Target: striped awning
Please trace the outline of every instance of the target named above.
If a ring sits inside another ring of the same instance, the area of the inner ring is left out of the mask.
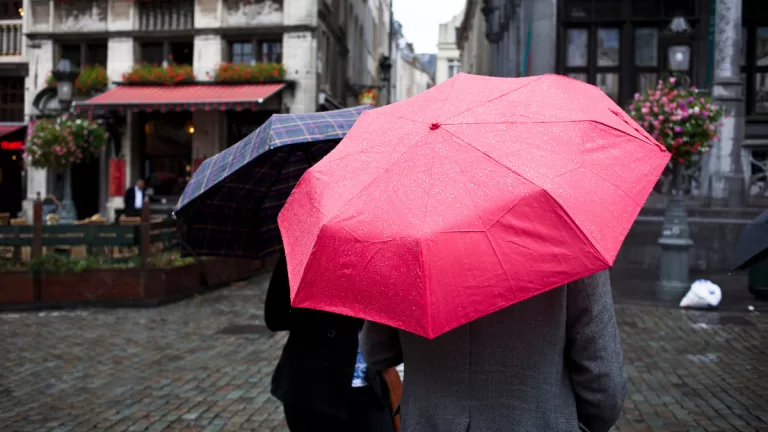
[[[198,111],[255,109],[267,99],[282,90],[287,85],[284,83],[267,83],[263,84],[240,84],[236,85],[200,84],[167,86],[151,85],[120,85],[84,102],[77,102],[73,105],[76,111],[91,111],[97,109],[123,111]]]

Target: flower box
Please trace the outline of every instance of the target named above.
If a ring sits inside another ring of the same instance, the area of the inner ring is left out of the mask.
[[[123,74],[122,79],[124,83],[129,84],[174,85],[195,82],[195,77],[192,66],[186,65],[170,64],[166,66],[141,64],[135,65],[132,70]]]
[[[89,96],[97,92],[102,92],[108,87],[109,82],[106,70],[103,66],[97,65],[92,66],[85,66],[80,69],[80,73],[75,83],[75,94]],[[48,77],[46,83],[48,87],[56,87],[56,80],[52,73]]]
[[[285,77],[285,69],[282,64],[265,62],[266,63],[244,64],[240,64],[226,63],[219,65],[213,76],[213,81],[221,83],[246,83],[277,81],[282,81]]]

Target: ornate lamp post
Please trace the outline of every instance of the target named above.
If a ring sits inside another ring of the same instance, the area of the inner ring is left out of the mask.
[[[62,59],[58,64],[52,74],[56,81],[57,91],[57,95],[61,109],[61,114],[67,114],[71,107],[74,91],[74,84],[79,75],[80,71],[67,59]],[[76,210],[72,201],[71,184],[71,166],[67,166],[64,172],[64,198],[62,202],[60,214],[60,222],[63,224],[72,224],[76,219]]]
[[[671,195],[667,204],[661,236],[657,241],[661,248],[660,263],[660,279],[657,285],[657,298],[668,301],[679,301],[689,288],[689,255],[693,242],[690,236],[690,231],[686,206],[684,198],[684,165],[673,160],[673,185]],[[691,46],[691,37],[693,33],[687,21],[682,17],[675,17],[664,33],[668,42],[668,69],[678,77],[678,82],[681,87],[686,87],[690,85],[690,79],[688,75],[690,68]]]

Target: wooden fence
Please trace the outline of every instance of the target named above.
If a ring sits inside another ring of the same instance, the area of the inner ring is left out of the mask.
[[[39,197],[34,204],[33,225],[0,225],[0,249],[12,250],[12,259],[39,259],[46,253],[58,252],[71,253],[77,249],[84,250],[83,255],[94,255],[103,256],[116,261],[138,257],[141,268],[146,268],[148,259],[153,252],[177,248],[181,245],[175,220],[151,221],[148,201],[142,209],[141,216],[134,224],[120,225],[86,224],[48,225],[43,224],[42,211],[42,203]],[[26,249],[29,253],[23,254]]]

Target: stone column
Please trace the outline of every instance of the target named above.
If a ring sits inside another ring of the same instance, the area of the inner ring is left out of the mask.
[[[714,102],[726,110],[718,142],[714,143],[706,164],[704,188],[709,188],[710,197],[717,199],[726,199],[730,207],[743,205],[745,196],[744,160],[742,154],[742,144],[744,140],[745,124],[745,110],[740,70],[741,28],[742,0],[716,0],[716,12],[714,82],[712,93]]]

